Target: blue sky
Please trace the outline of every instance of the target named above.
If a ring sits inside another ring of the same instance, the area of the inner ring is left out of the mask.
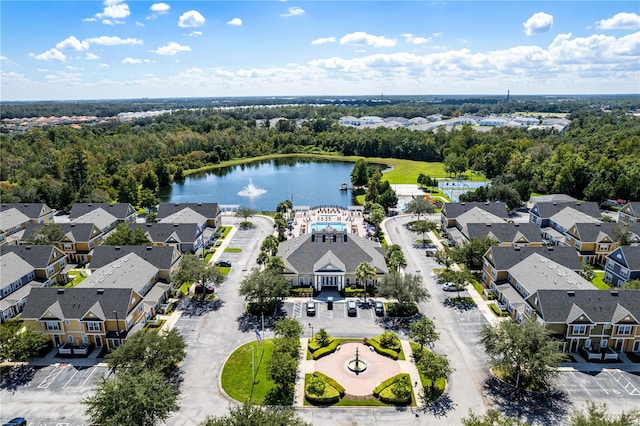
[[[431,95],[480,94],[555,94],[640,93],[640,3],[633,1],[443,1],[168,1],[158,2],[111,0],[101,1],[23,1],[2,0],[0,7],[1,100],[43,100],[184,97],[253,96],[421,94]]]

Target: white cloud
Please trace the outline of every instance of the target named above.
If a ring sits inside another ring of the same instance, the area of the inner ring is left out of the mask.
[[[121,63],[130,64],[139,64],[143,62],[141,59],[129,57],[125,57],[121,62]]]
[[[404,33],[406,34],[403,34],[407,43],[412,44],[420,45],[425,44],[431,41],[431,38],[420,37],[416,37],[409,33]]]
[[[101,63],[103,64],[100,64],[100,68],[106,69],[110,68],[108,64],[104,63]]]
[[[116,25],[122,25],[126,22],[120,20],[108,19],[104,19],[100,22],[105,25],[115,26]]]
[[[55,48],[53,48],[41,54],[37,55],[33,55],[34,58],[38,60],[57,60],[63,62],[66,60],[66,56],[59,50]]]
[[[104,1],[105,6],[103,12],[95,15],[97,19],[120,19],[128,17],[130,15],[130,11],[129,7],[126,3],[119,1]]]
[[[181,15],[178,22],[179,27],[198,27],[204,25],[206,19],[198,11],[194,10],[190,10]]]
[[[371,35],[367,33],[363,32],[355,32],[348,34],[344,35],[340,40],[340,44],[347,45],[354,45],[376,47],[391,47],[395,46],[396,42],[395,40],[388,39],[383,36],[379,36]]]
[[[66,49],[70,49],[78,51],[83,51],[89,49],[89,43],[85,41],[82,42],[75,37],[71,36],[66,39],[56,44],[56,48],[61,50]]]
[[[164,14],[168,13],[170,9],[170,5],[169,5],[165,3],[154,3],[150,8],[151,11],[158,14]]]
[[[86,39],[83,41],[91,44],[95,44],[107,46],[126,45],[139,45],[143,44],[143,40],[132,38],[128,38],[124,39],[117,36],[101,36],[99,37],[94,37]]]
[[[2,55],[0,55],[0,60],[7,60],[8,58],[6,56]]]
[[[191,47],[182,45],[176,42],[172,41],[170,43],[155,50],[150,51],[160,55],[174,55],[180,52],[191,51]]]
[[[144,24],[142,22],[138,21],[137,22],[136,20],[135,25],[139,27],[144,27]]]
[[[80,68],[78,68],[74,66],[66,66],[65,68],[69,70],[74,71],[78,70]]]
[[[336,38],[334,37],[326,37],[324,38],[320,38],[316,39],[311,42],[312,45],[319,45],[329,43],[334,43],[336,42]]]
[[[633,13],[621,12],[608,19],[603,19],[596,23],[596,28],[604,30],[636,30],[640,29],[640,15]]]
[[[203,32],[199,31],[193,31],[190,33],[186,34],[186,36],[191,37],[198,37],[203,35]]]
[[[537,12],[532,15],[527,21],[523,23],[525,30],[525,35],[531,35],[535,34],[548,32],[551,28],[553,24],[553,16],[542,12]]]
[[[97,21],[97,18],[93,17],[88,17],[90,18],[84,18],[83,17],[82,22],[93,22]]]
[[[88,60],[95,60],[100,58],[99,56],[93,53],[89,52],[87,52],[86,56],[85,54],[85,59]]]
[[[237,26],[242,26],[243,23],[242,19],[238,18],[234,18],[227,22],[228,25]]]
[[[440,37],[444,36],[444,33],[442,32],[435,32],[437,33],[433,33],[432,36],[437,38]]]
[[[299,16],[305,14],[305,12],[302,8],[298,7],[289,7],[287,13],[281,14],[281,16],[286,17],[295,16]]]

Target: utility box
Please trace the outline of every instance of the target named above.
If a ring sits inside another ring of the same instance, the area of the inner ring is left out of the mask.
[[[333,297],[327,297],[327,308],[328,310],[332,310],[333,308]]]

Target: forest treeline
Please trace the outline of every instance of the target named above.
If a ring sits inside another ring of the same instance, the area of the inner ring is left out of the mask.
[[[78,129],[66,126],[33,129],[23,133],[0,134],[0,195],[3,202],[44,202],[57,209],[65,209],[74,202],[96,202],[119,201],[145,207],[156,205],[158,189],[184,177],[184,171],[228,160],[248,158],[273,153],[334,153],[367,157],[398,158],[429,162],[445,162],[450,170],[473,169],[489,178],[514,187],[525,201],[531,193],[566,193],[581,199],[600,201],[610,198],[640,200],[640,119],[629,114],[633,99],[623,107],[619,105],[606,111],[588,102],[572,101],[571,108],[562,102],[556,102],[559,109],[566,109],[572,122],[564,132],[503,127],[480,133],[467,125],[449,132],[441,128],[434,132],[383,128],[361,129],[339,126],[337,118],[344,115],[424,116],[425,108],[435,108],[433,113],[462,114],[464,104],[436,105],[387,104],[379,106],[293,105],[265,108],[246,107],[222,111],[209,108],[182,109],[169,114],[122,123],[115,121],[97,125],[86,125]],[[498,108],[515,109],[514,104],[501,102],[473,104],[480,111],[496,112]],[[286,117],[271,128],[256,125],[256,120],[274,117]]]

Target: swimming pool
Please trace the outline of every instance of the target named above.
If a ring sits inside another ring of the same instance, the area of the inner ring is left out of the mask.
[[[317,232],[325,230],[325,228],[326,228],[330,226],[333,230],[345,232],[346,230],[346,226],[344,223],[336,222],[320,222],[318,223],[314,223],[310,225],[310,232]]]

